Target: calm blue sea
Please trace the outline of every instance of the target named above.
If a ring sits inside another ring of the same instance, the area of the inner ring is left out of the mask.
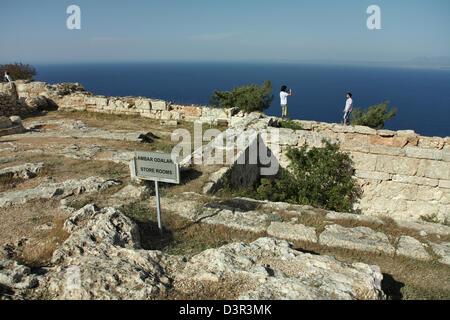
[[[280,116],[282,111],[279,105],[279,88],[284,84],[293,89],[294,95],[288,99],[288,112],[292,118],[330,122],[340,122],[345,102],[345,95],[348,90],[353,93],[354,106],[364,108],[390,99],[391,106],[399,108],[397,116],[386,123],[386,128],[395,130],[412,129],[423,135],[434,136],[450,136],[450,71],[418,69],[293,64],[221,63],[155,63],[135,64],[122,64],[37,65],[37,80],[53,83],[62,82],[79,82],[90,92],[111,96],[143,96],[162,99],[181,104],[191,104],[206,105],[214,89],[221,90],[230,90],[234,87],[251,83],[262,84],[265,79],[271,80],[274,87],[275,100],[265,114]]]

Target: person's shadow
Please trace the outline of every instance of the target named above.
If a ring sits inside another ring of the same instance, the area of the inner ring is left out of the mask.
[[[403,293],[402,295],[401,290],[405,285],[404,283],[396,281],[391,275],[384,273],[383,274],[383,279],[381,285],[383,291],[387,296],[389,301],[390,300],[402,300],[403,298]]]

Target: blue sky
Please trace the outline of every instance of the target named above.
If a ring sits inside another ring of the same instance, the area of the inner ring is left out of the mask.
[[[405,61],[419,57],[450,57],[450,0],[444,0],[287,0],[283,1],[251,0],[167,0],[163,1],[119,0],[45,0],[35,1],[15,0],[0,2],[0,63],[19,61],[27,63],[46,63],[178,60],[219,61],[246,61],[250,60],[275,61],[317,60],[330,61]],[[66,25],[66,8],[73,4],[81,6],[81,30],[67,30]],[[381,7],[382,30],[367,30],[367,7],[373,3]]]

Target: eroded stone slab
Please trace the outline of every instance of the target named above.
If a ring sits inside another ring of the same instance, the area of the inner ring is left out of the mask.
[[[446,236],[446,235],[450,235],[450,227],[443,225],[434,223],[424,222],[407,221],[407,220],[394,219],[398,226],[409,229],[411,229],[419,231],[424,231],[428,233],[429,234],[436,234]]]
[[[450,242],[447,242],[445,243],[438,244],[434,243],[430,243],[431,246],[433,251],[438,255],[440,256],[439,262],[444,263],[442,264],[450,265]]]
[[[5,176],[9,176],[15,178],[30,179],[35,177],[40,170],[44,167],[43,163],[28,163],[21,165],[7,168],[0,170],[0,177]]]
[[[339,247],[347,249],[365,251],[376,253],[382,253],[393,257],[395,251],[394,247],[390,244],[388,237],[382,233],[373,231],[372,229],[365,227],[347,228],[337,225],[330,225],[325,227],[325,230],[320,235],[319,240],[320,244],[332,247]]]
[[[175,288],[182,291],[186,291],[186,283],[192,283],[191,288],[195,288],[199,285],[207,286],[219,282],[225,282],[238,283],[232,287],[239,299],[244,300],[267,300],[272,299],[309,300],[340,299],[344,300],[363,299],[371,299],[375,300],[384,298],[384,294],[381,289],[382,276],[379,267],[358,263],[350,264],[340,262],[332,257],[307,254],[292,249],[286,241],[267,238],[261,238],[249,244],[241,243],[235,243],[216,249],[209,249],[192,258],[181,272],[176,275],[174,284]]]
[[[303,241],[317,243],[317,238],[315,228],[305,226],[301,224],[295,224],[283,222],[272,222],[267,231],[268,235],[278,238],[283,239],[294,241]]]
[[[396,254],[399,255],[419,260],[430,261],[432,258],[427,252],[424,247],[424,246],[421,242],[414,238],[409,236],[402,236],[399,240],[397,248]]]
[[[327,213],[326,218],[332,220],[351,220],[370,223],[375,223],[381,225],[385,223],[381,220],[375,217],[360,215],[356,214],[344,213],[334,212],[331,212]]]
[[[35,199],[40,199],[63,198],[72,195],[80,194],[86,192],[96,192],[121,183],[118,182],[99,177],[90,177],[85,179],[75,179],[57,183],[44,183],[33,189],[20,190],[0,193],[0,207],[6,207],[17,204],[22,204]]]

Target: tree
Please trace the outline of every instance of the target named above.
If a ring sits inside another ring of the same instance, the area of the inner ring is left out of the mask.
[[[37,74],[36,69],[32,66],[28,64],[18,63],[13,63],[15,64],[10,64],[0,65],[1,78],[3,79],[4,74],[6,70],[14,80],[34,80],[33,77]]]
[[[214,91],[210,100],[210,104],[215,107],[231,108],[236,107],[247,112],[259,111],[261,112],[266,109],[269,108],[274,98],[272,94],[272,85],[270,81],[266,80],[261,87],[253,84],[240,87],[236,87],[231,91]]]
[[[352,113],[351,118],[351,123],[355,125],[359,125],[368,126],[372,128],[379,129],[383,129],[386,121],[393,117],[397,114],[397,109],[393,107],[389,113],[388,108],[390,101],[385,102],[374,106],[369,107],[369,108],[362,111],[360,108],[355,108]]]

